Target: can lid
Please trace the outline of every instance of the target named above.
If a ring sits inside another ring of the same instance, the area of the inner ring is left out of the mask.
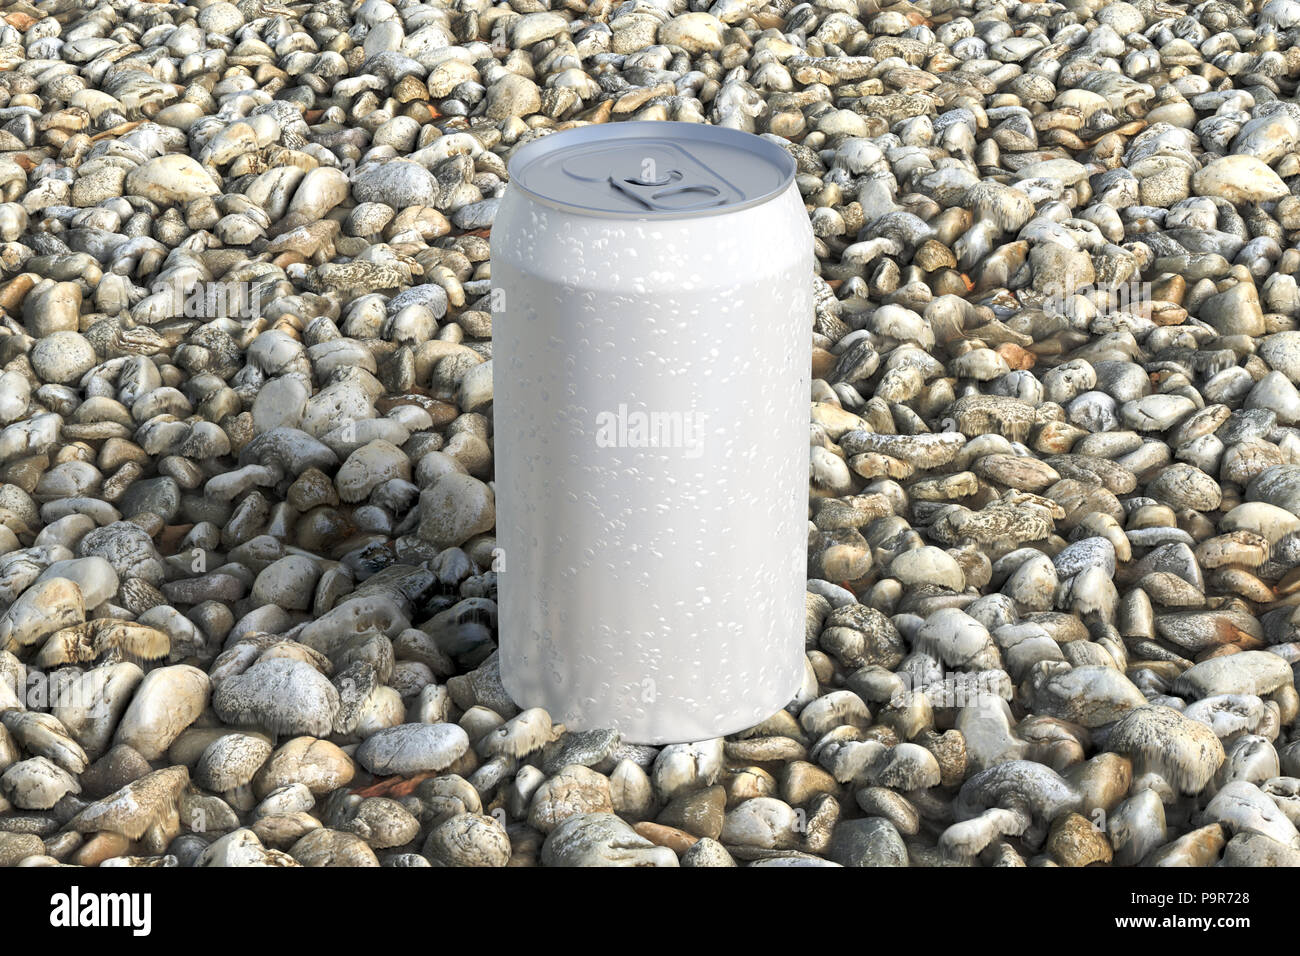
[[[520,188],[541,203],[585,215],[629,219],[673,219],[714,215],[764,203],[784,191],[795,175],[795,160],[777,144],[744,131],[693,123],[650,121],[633,121],[579,127],[540,137],[519,148],[508,163],[512,188]]]

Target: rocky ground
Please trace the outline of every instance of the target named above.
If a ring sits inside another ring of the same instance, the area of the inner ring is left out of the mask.
[[[1281,865],[1300,865],[1300,728],[1294,666],[1300,659],[1300,105],[1300,2],[959,2],[594,0],[135,3],[125,0],[6,0],[0,47],[0,864],[243,865]],[[626,744],[612,731],[569,732],[506,696],[496,668],[489,232],[513,148],[557,127],[628,119],[707,121],[766,134],[792,152],[817,240],[806,684],[786,710],[734,737],[660,748]]]

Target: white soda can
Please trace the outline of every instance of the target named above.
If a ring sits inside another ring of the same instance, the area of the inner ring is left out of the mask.
[[[520,707],[542,706],[571,729],[616,727],[627,740],[642,743],[683,742],[733,733],[761,721],[788,703],[802,683],[807,532],[808,428],[813,255],[811,231],[789,154],[771,141],[735,130],[685,123],[629,122],[577,128],[543,137],[517,149],[491,236],[497,538],[504,564],[499,585],[500,664],[503,683]]]

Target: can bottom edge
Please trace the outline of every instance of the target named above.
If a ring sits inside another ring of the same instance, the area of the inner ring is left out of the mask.
[[[691,722],[669,718],[643,719],[630,724],[614,717],[564,721],[565,730],[578,732],[607,728],[617,730],[623,743],[656,746],[688,743],[728,736],[753,726],[785,707],[796,695],[803,681],[803,664],[801,660],[787,693],[758,698],[763,703],[750,703],[747,694],[744,705],[730,708],[725,718],[703,730],[683,728]],[[563,710],[563,703],[547,697],[544,691],[534,693],[516,683],[504,668],[501,672],[502,685],[516,705],[523,709],[538,707],[548,711],[554,720]]]

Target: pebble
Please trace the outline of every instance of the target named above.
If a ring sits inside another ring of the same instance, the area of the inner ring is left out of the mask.
[[[656,822],[679,829],[696,836],[715,840],[720,837],[724,823],[727,794],[725,787],[714,786],[679,796],[670,801],[657,816]]]
[[[207,674],[195,667],[183,664],[151,670],[139,684],[129,705],[117,726],[114,742],[129,746],[147,760],[159,760],[182,731],[199,717],[208,704],[210,682]]]
[[[507,865],[511,857],[511,842],[507,832],[495,816],[466,813],[454,816],[440,824],[431,831],[422,852],[434,865],[449,866],[502,867]]]
[[[574,765],[562,769],[542,783],[534,792],[528,814],[528,822],[540,832],[549,833],[565,820],[574,815],[594,813],[613,813],[614,809],[608,780],[602,775],[586,767]]]
[[[242,828],[220,837],[205,848],[196,858],[192,865],[202,867],[291,867],[301,865],[282,851],[264,846],[253,830]]]
[[[303,661],[281,658],[256,662],[245,671],[223,681],[212,695],[212,707],[221,720],[236,726],[256,726],[276,734],[300,734],[321,735],[329,732],[339,705],[338,691],[318,670]]]
[[[0,831],[0,866],[10,867],[17,866],[25,860],[45,855],[45,846],[41,838],[33,834],[29,834]]]
[[[127,175],[124,186],[128,194],[141,196],[160,205],[180,204],[219,194],[221,190],[200,164],[188,155],[171,154],[149,160],[131,170]]]
[[[380,776],[394,774],[408,775],[424,772],[441,770],[451,765],[469,749],[469,738],[458,725],[442,723],[438,724],[408,724],[382,730],[367,738],[357,750],[355,759],[370,772]]]
[[[58,692],[52,696],[51,714],[60,721],[74,740],[83,747],[89,758],[94,759],[110,750],[110,745],[128,707],[134,707],[137,693],[145,676],[138,665],[128,662],[117,662],[94,668],[59,685]],[[190,707],[195,702],[191,696]]]
[[[547,835],[541,851],[541,863],[549,866],[673,867],[680,865],[677,855],[670,849],[656,845],[638,834],[630,825],[611,813],[581,813],[567,818]]]
[[[325,828],[311,830],[289,848],[288,854],[301,865],[311,867],[378,867],[380,863],[373,850],[359,837],[353,834]]]
[[[785,849],[797,846],[801,843],[801,820],[795,810],[783,801],[770,797],[756,797],[744,801],[727,814],[720,838],[723,845],[765,849]]]
[[[829,859],[843,866],[862,867],[908,867],[908,852],[901,835],[889,820],[876,816],[858,820],[846,820],[837,825],[828,852]]]
[[[79,833],[115,833],[132,840],[138,840],[152,829],[165,831],[171,828],[179,829],[179,798],[191,782],[185,767],[173,766],[154,771],[127,784],[115,792],[85,807],[67,825]]]
[[[1206,660],[1187,669],[1175,680],[1173,689],[1182,696],[1191,699],[1198,699],[1225,694],[1250,694],[1262,697],[1294,685],[1294,676],[1286,661],[1275,654],[1263,651],[1243,651],[1237,654]]]
[[[1058,865],[1068,867],[1082,867],[1098,864],[1109,864],[1113,858],[1114,852],[1104,832],[1100,831],[1089,819],[1078,813],[1068,813],[1059,817],[1053,823],[1046,847],[1048,854]]]
[[[296,785],[304,786],[314,795],[325,795],[348,784],[356,773],[354,760],[336,744],[309,736],[300,736],[285,742],[257,765],[251,781],[256,795],[265,798],[281,788]],[[253,745],[252,755],[260,752],[262,748]]]
[[[38,756],[11,764],[0,776],[0,792],[15,807],[21,810],[49,810],[67,795],[80,792],[80,786],[73,775],[53,761],[43,756]]]
[[[495,503],[492,491],[482,482],[471,476],[452,472],[445,475],[420,495],[419,504],[420,519],[418,532],[420,537],[436,548],[440,549],[462,545],[475,535],[491,530],[495,521]]]
[[[203,752],[193,774],[194,781],[203,788],[216,792],[224,792],[248,785],[272,752],[271,742],[263,736],[233,733],[224,735],[211,743]]]
[[[41,381],[64,386],[79,379],[97,363],[97,356],[94,348],[88,340],[77,331],[59,330],[41,338],[33,347],[30,354],[31,367]]]
[[[372,849],[387,849],[408,845],[420,832],[420,821],[399,802],[382,797],[368,797],[360,801],[349,818],[339,825],[340,830],[360,836]]]

